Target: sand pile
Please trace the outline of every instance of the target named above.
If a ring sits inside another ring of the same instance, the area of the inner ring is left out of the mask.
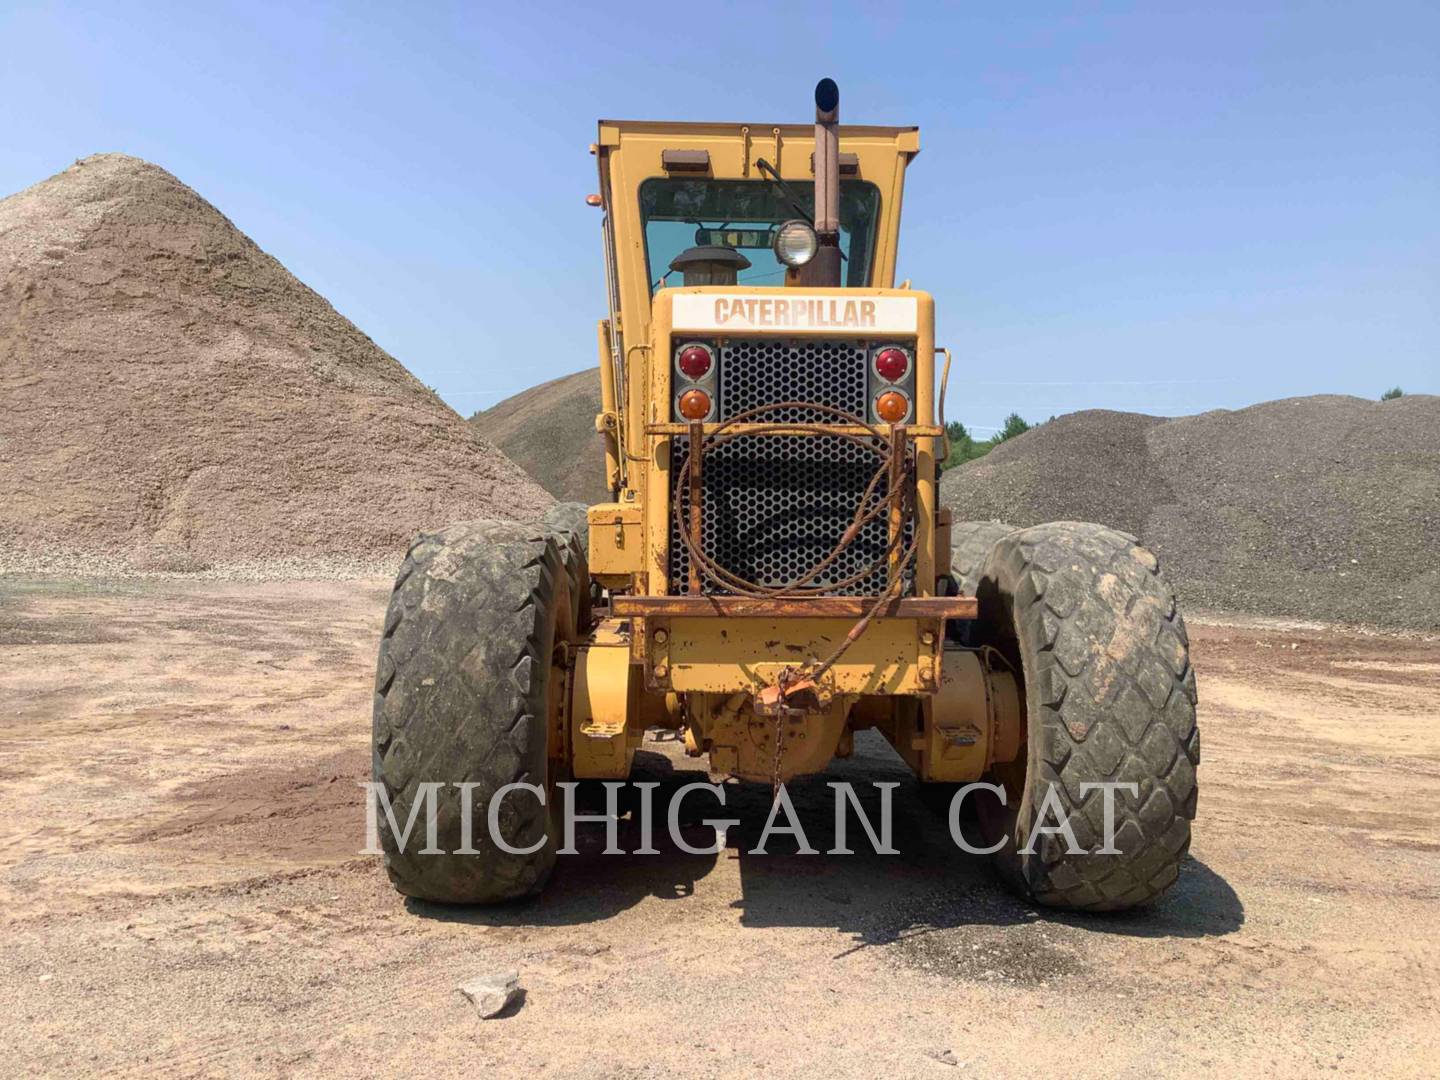
[[[602,502],[611,499],[605,479],[603,438],[595,431],[594,420],[601,407],[598,369],[592,368],[534,387],[473,415],[469,420],[480,434],[497,445],[556,498],[563,501]]]
[[[0,569],[200,569],[224,566],[279,570],[370,560],[390,567],[419,528],[477,516],[536,516],[552,501],[540,488],[387,354],[186,186],[162,169],[130,156],[104,153],[85,160],[0,204]]]
[[[941,497],[960,519],[1002,520],[1021,526],[1063,518],[1103,522],[1135,534],[1157,551],[1186,603],[1196,607],[1423,629],[1440,628],[1440,396],[1414,396],[1383,402],[1321,395],[1167,420],[1127,413],[1092,411],[1063,416],[997,448],[984,458],[946,473]]]

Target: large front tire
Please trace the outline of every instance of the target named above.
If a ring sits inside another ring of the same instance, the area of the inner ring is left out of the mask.
[[[960,586],[961,594],[969,597],[976,594],[982,569],[995,543],[1002,538],[1016,531],[1014,526],[997,522],[968,520],[953,523],[951,533],[951,570]]]
[[[1196,694],[1184,623],[1154,555],[1129,536],[1092,523],[1056,522],[1011,533],[997,540],[981,572],[978,590],[984,633],[1022,673],[1028,729],[1020,760],[995,772],[1007,791],[1007,805],[982,815],[992,839],[1006,841],[995,857],[1003,877],[1035,901],[1056,908],[1115,911],[1150,902],[1175,882],[1190,842],[1190,826],[1196,812],[1199,739],[1195,716]],[[1104,791],[1088,784],[1134,784],[1134,794],[1114,789],[1114,854],[1095,854],[1104,842]],[[1032,854],[1024,853],[1038,825],[1056,826],[1056,806],[1072,826],[1082,854],[1073,854],[1064,834],[1037,835]],[[1039,819],[1049,790],[1055,791],[1050,813]]]
[[[382,812],[379,816],[381,845],[391,882],[406,896],[443,902],[494,903],[534,894],[546,883],[555,863],[554,784],[562,768],[557,725],[567,686],[562,643],[577,636],[571,583],[584,569],[574,538],[541,525],[481,520],[419,538],[406,556],[387,611],[377,670],[373,733],[373,770],[403,830],[416,803],[431,794],[437,807],[437,853],[426,853],[425,806],[402,845]],[[534,850],[522,855],[500,848],[489,833],[487,816],[492,797],[506,784],[528,783],[547,791],[546,806],[530,791],[514,790],[500,804],[498,832],[509,848]],[[469,830],[461,829],[465,816],[464,790],[469,790]],[[475,853],[461,854],[467,832]]]
[[[594,600],[588,570],[588,507],[579,501],[553,504],[541,518],[541,523],[554,533],[559,534],[562,554],[571,583],[572,599],[577,626],[584,630],[592,623],[592,604]]]

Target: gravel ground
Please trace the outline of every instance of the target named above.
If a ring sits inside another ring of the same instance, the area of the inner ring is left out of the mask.
[[[258,582],[265,581],[344,581],[393,577],[403,561],[403,549],[371,557],[308,555],[279,556],[266,559],[230,560],[184,569],[167,569],[138,565],[133,556],[62,548],[52,545],[26,546],[0,536],[0,576],[8,575],[64,579],[77,577],[145,580]]]
[[[999,520],[1022,526],[1063,519],[1098,521],[1137,535],[1155,549],[1188,607],[1416,629],[1440,629],[1440,397],[1415,395],[1384,403],[1319,395],[1167,420],[1134,414],[1094,411],[1065,415],[999,447],[984,458],[946,473],[941,497],[959,519]]]
[[[470,424],[483,436],[498,446],[559,501],[608,502],[611,496],[606,486],[603,441],[593,425],[601,404],[598,370],[594,367],[530,388],[470,417]]]

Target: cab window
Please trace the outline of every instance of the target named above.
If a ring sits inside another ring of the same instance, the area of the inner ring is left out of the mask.
[[[669,269],[670,261],[691,247],[717,245],[737,249],[752,263],[738,274],[738,283],[765,286],[784,285],[785,268],[771,251],[774,228],[786,221],[803,216],[776,186],[764,180],[739,180],[651,178],[639,187],[651,294],[668,285],[679,285],[679,275]],[[870,283],[880,194],[876,185],[860,180],[840,181],[840,246],[844,261],[844,281],[847,286],[865,286]],[[814,185],[812,181],[785,181],[806,216],[813,217]]]

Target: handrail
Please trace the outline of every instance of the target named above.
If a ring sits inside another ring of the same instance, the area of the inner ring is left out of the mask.
[[[943,454],[940,460],[940,468],[943,469],[950,456],[951,446],[945,418],[945,403],[952,358],[949,348],[941,347],[936,351],[944,355],[945,361],[942,374],[938,405],[939,433],[943,441]]]
[[[625,350],[624,363],[628,374],[630,370],[630,355],[637,350],[650,351],[651,347],[648,342],[640,342],[629,345]],[[648,462],[648,458],[643,454],[634,454],[630,449],[627,438],[625,442],[624,453],[627,460],[642,463]],[[625,394],[629,394],[629,387],[627,383]],[[628,410],[629,403],[627,398],[626,405]]]

